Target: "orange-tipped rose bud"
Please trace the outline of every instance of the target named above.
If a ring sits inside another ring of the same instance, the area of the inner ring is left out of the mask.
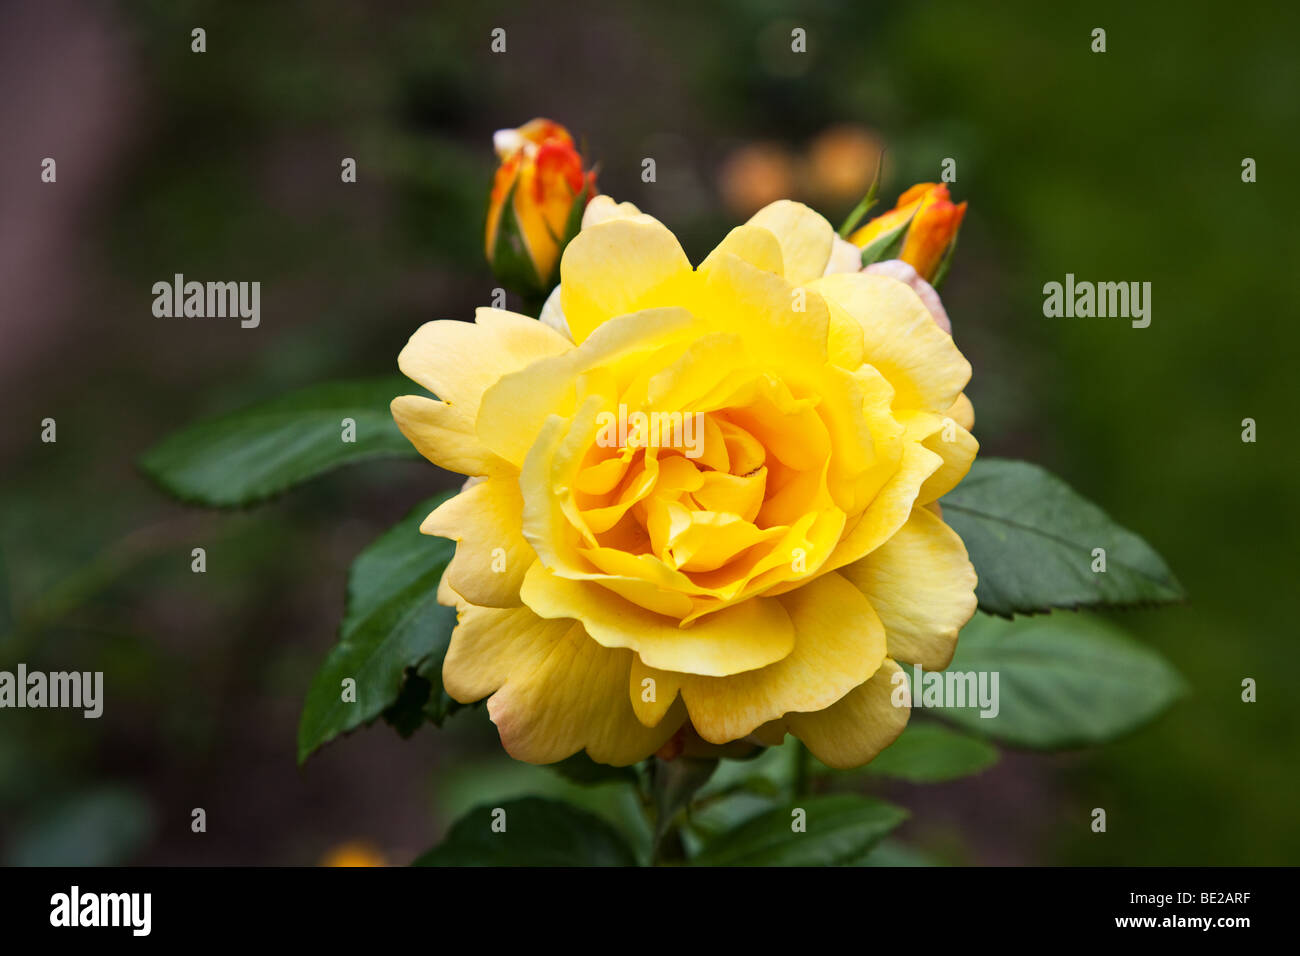
[[[878,238],[912,220],[898,258],[912,266],[927,281],[933,280],[946,252],[957,235],[966,209],[966,201],[954,206],[945,184],[921,183],[913,186],[900,196],[895,208],[871,220],[849,237],[853,244],[864,249]]]
[[[502,281],[526,294],[543,293],[554,285],[556,268],[565,243],[577,232],[586,203],[595,193],[595,171],[583,171],[583,163],[566,128],[549,120],[537,118],[519,128],[497,131],[493,143],[501,161],[491,190],[486,231],[486,251],[489,262]]]

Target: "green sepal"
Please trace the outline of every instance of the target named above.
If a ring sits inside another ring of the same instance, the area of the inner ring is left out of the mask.
[[[882,151],[872,182],[867,192],[859,203],[848,215],[837,231],[838,235],[842,238],[847,239],[849,235],[857,226],[868,211],[876,205],[883,167],[883,151]]]
[[[514,209],[514,196],[519,184],[517,178],[506,195],[502,207],[490,261],[495,276],[509,289],[527,298],[539,296],[547,291],[545,279],[540,275],[530,254]]]
[[[956,248],[960,231],[960,226],[953,236],[946,249],[933,278],[930,282],[931,286],[937,291],[941,288],[948,274]]]
[[[882,261],[899,258],[908,231],[915,216],[914,212],[905,222],[883,234],[879,236],[863,248],[861,257],[863,267]]]

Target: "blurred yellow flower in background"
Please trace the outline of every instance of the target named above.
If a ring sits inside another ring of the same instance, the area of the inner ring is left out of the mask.
[[[723,165],[719,177],[719,186],[724,203],[736,214],[746,216],[771,203],[795,193],[797,163],[795,157],[780,144],[760,142],[743,146],[731,153]]]
[[[866,190],[880,159],[881,147],[876,134],[866,127],[854,124],[840,124],[826,128],[812,140],[805,151],[797,151],[775,142],[763,141],[742,145],[730,153],[718,172],[719,189],[724,203],[733,214],[748,217],[758,210],[778,200],[795,197],[831,204],[841,204],[858,199]]]
[[[332,847],[322,859],[319,865],[325,867],[382,867],[387,865],[387,861],[381,852],[371,844],[364,841],[350,841]]]
[[[808,149],[807,172],[810,194],[827,203],[838,204],[855,201],[866,192],[881,158],[881,145],[874,133],[860,125],[842,124],[827,128],[813,140]]]

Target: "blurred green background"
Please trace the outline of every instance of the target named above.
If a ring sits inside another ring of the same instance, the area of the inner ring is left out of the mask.
[[[1186,675],[1192,692],[1152,726],[1107,747],[1061,755],[1010,754],[978,778],[889,792],[915,814],[901,836],[948,863],[1280,864],[1300,861],[1294,611],[1296,544],[1293,366],[1300,347],[1294,276],[1300,241],[1282,214],[1297,153],[1300,13],[1274,5],[1090,4],[1086,11],[1029,3],[783,3],[526,4],[91,2],[10,3],[0,14],[0,401],[0,666],[106,671],[105,717],[93,722],[67,711],[0,711],[0,862],[312,863],[353,840],[398,863],[429,846],[458,811],[485,798],[565,787],[549,771],[508,763],[480,709],[403,741],[382,725],[334,743],[298,770],[293,756],[297,715],[312,673],[334,639],[350,559],[422,497],[454,482],[429,464],[376,462],[329,476],[277,502],[235,515],[196,511],[168,502],[133,469],[138,453],[183,423],[316,381],[390,372],[409,333],[429,318],[468,317],[497,284],[481,257],[492,131],[543,114],[566,124],[600,164],[599,187],[665,220],[696,260],[773,188],[810,200],[837,223],[884,145],[886,198],[957,160],[954,196],[971,204],[945,297],[957,341],[975,365],[976,434],[987,453],[1029,458],[1051,467],[1163,553],[1192,596],[1187,606],[1117,616]],[[262,324],[153,318],[151,285],[174,274],[262,282]],[[1042,286],[1071,272],[1081,279],[1152,282],[1152,323],[1043,317]],[[58,159],[57,185],[38,181],[42,157]],[[190,548],[207,548],[207,574],[190,573]],[[1107,808],[1108,833],[1089,831],[1090,808]],[[358,183],[339,183],[343,156],[357,158]],[[492,28],[507,29],[507,53],[489,52]],[[43,418],[57,419],[58,443],[40,443]],[[807,54],[789,52],[793,28],[807,30]],[[1244,677],[1259,682],[1258,703],[1240,702]],[[1242,158],[1258,161],[1258,183],[1241,182]],[[207,30],[207,53],[189,51],[194,26]],[[190,832],[194,807],[207,810],[208,833]],[[641,182],[641,158],[656,158],[657,182]],[[1258,421],[1258,443],[1241,442],[1245,417]],[[1107,30],[1107,52],[1091,53],[1093,28]]]

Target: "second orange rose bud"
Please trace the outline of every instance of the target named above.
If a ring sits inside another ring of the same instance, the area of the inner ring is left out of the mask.
[[[901,226],[911,219],[899,258],[910,265],[928,282],[934,279],[946,252],[956,237],[966,210],[967,203],[953,204],[946,184],[920,183],[911,187],[900,196],[895,208],[871,220],[850,235],[849,240],[855,245],[864,249],[879,237]]]

